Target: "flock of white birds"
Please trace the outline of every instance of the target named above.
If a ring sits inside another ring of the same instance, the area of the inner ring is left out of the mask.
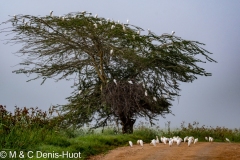
[[[180,138],[179,136],[175,136],[171,138],[163,137],[160,138],[160,141],[157,135],[156,138],[157,139],[152,139],[150,143],[150,145],[156,146],[157,144],[161,142],[162,143],[166,145],[167,144],[169,144],[170,148],[173,144],[176,144],[178,147],[183,141],[183,143],[187,143],[187,144],[189,148],[191,144],[196,144],[198,142],[198,138],[195,138],[192,136],[187,137],[189,136],[184,137],[184,139]],[[205,137],[205,140],[212,143],[215,140],[211,137]],[[142,148],[144,143],[143,140],[137,140],[137,145],[140,145]],[[130,147],[133,147],[133,143],[134,142],[130,141],[129,142]],[[227,137],[226,140],[227,142],[231,142],[230,141]]]

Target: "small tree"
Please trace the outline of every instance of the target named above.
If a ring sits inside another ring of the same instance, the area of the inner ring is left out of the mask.
[[[15,44],[23,44],[23,46],[16,54],[21,54],[28,57],[19,64],[23,67],[14,71],[14,73],[33,74],[38,75],[28,81],[42,78],[44,83],[46,79],[53,78],[57,81],[64,79],[69,80],[73,80],[73,93],[68,97],[69,103],[62,106],[66,119],[67,124],[73,123],[80,127],[85,124],[90,122],[95,121],[95,127],[105,126],[108,121],[119,120],[121,121],[123,133],[132,133],[135,120],[140,117],[147,117],[152,125],[156,117],[171,113],[170,106],[175,97],[179,95],[179,82],[191,82],[197,79],[196,75],[205,76],[211,76],[205,70],[197,65],[197,62],[204,63],[206,62],[199,58],[203,57],[210,62],[217,62],[207,55],[212,54],[200,46],[205,44],[195,41],[185,40],[180,37],[174,35],[174,33],[158,35],[149,30],[147,35],[141,34],[143,29],[134,25],[121,23],[111,20],[94,16],[90,13],[84,12],[80,12],[70,13],[61,17],[53,16],[52,12],[48,15],[43,17],[28,15],[16,15],[12,17],[4,23],[12,23],[12,27],[7,27],[0,31],[15,35],[7,42]]]

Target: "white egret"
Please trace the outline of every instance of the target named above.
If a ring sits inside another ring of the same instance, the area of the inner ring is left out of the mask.
[[[132,35],[132,36],[135,41],[135,35]]]
[[[188,146],[189,148],[192,142],[192,138],[189,138],[188,141]]]
[[[140,144],[140,140],[137,140],[137,144]]]
[[[120,23],[119,19],[117,23],[120,24]]]
[[[148,96],[147,90],[145,90],[145,96]]]
[[[148,30],[148,34],[151,34],[151,30],[149,28]]]
[[[26,22],[25,21],[25,19],[23,17],[22,23]]]
[[[171,35],[174,35],[175,31],[174,32],[173,30]]]
[[[214,139],[211,137],[209,137],[209,142],[213,142]]]
[[[111,49],[110,52],[111,55],[113,53],[113,49]]]
[[[194,140],[194,144],[198,142],[198,138],[197,138],[195,139]]]
[[[67,34],[67,31],[65,29],[64,34]]]
[[[24,26],[27,26],[28,22],[25,22]]]
[[[114,29],[116,27],[113,25],[112,24],[111,29]]]
[[[152,100],[157,101],[157,98],[155,97],[152,98],[154,99]]]
[[[140,30],[139,31],[138,29],[137,34],[140,35]]]
[[[205,137],[205,140],[208,141],[208,137]]]
[[[127,82],[131,84],[132,84],[134,83],[130,80],[130,81]]]
[[[102,25],[102,21],[99,21],[99,24]]]
[[[78,94],[81,94],[82,92],[82,90],[79,90]]]
[[[156,143],[159,143],[159,139],[157,135],[156,138]]]
[[[169,146],[171,147],[173,143],[173,139],[170,139],[169,142]]]
[[[65,18],[65,17],[63,15],[62,20],[63,22]]]
[[[95,22],[94,27],[97,28],[97,24]]]
[[[127,24],[129,24],[129,20],[127,18]]]
[[[98,16],[98,14],[96,14],[95,17],[96,19]]]
[[[178,138],[176,143],[177,143],[178,146],[181,144],[182,140],[181,138]]]
[[[52,18],[52,15],[53,11],[50,11],[50,15]]]
[[[187,141],[188,137],[187,135],[184,139],[184,143]]]
[[[150,141],[152,142],[149,144],[153,144],[151,145],[156,146],[156,140],[154,139]]]
[[[143,141],[141,140],[139,140],[140,146],[143,147]]]
[[[14,15],[14,20],[16,20],[16,15]]]
[[[227,137],[226,140],[226,141],[230,143],[230,141]]]
[[[130,147],[134,146],[133,145],[132,141],[129,141],[129,142]]]
[[[125,25],[123,23],[122,25],[124,33],[126,30]]]
[[[116,85],[117,85],[117,82],[115,78],[114,80],[113,80]]]

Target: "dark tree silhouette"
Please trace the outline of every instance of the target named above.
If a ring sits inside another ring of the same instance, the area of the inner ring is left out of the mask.
[[[87,12],[74,12],[61,17],[53,16],[53,13],[44,17],[28,15],[17,15],[13,16],[7,21],[1,24],[10,23],[13,25],[1,29],[1,32],[12,36],[6,43],[21,44],[24,46],[15,54],[21,55],[25,58],[20,65],[24,66],[12,72],[19,74],[22,73],[27,75],[32,74],[37,76],[28,81],[43,78],[42,84],[49,78],[53,78],[57,81],[64,79],[73,81],[73,93],[68,97],[69,103],[61,106],[66,118],[66,124],[75,124],[79,127],[90,122],[96,122],[95,127],[105,126],[109,121],[118,120],[121,122],[123,133],[132,133],[135,120],[140,117],[147,117],[151,123],[160,115],[162,116],[171,113],[170,106],[175,97],[179,95],[179,82],[192,82],[199,76],[211,76],[211,74],[206,72],[203,68],[199,67],[197,63],[205,63],[205,60],[211,62],[217,62],[209,57],[210,52],[201,47],[204,44],[196,41],[185,40],[173,34],[175,33],[158,35],[151,31],[146,34],[141,34],[143,29],[134,25],[121,23],[111,20],[92,15]]]

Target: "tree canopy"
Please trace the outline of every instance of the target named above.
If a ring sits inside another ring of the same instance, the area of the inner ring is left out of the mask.
[[[65,79],[73,81],[73,93],[68,97],[69,103],[62,106],[65,115],[67,124],[75,124],[80,127],[84,124],[95,121],[95,127],[104,126],[109,121],[116,120],[120,120],[123,129],[123,133],[132,132],[132,128],[136,119],[140,117],[147,117],[151,124],[159,115],[163,116],[171,112],[170,108],[175,97],[179,95],[179,82],[192,82],[197,79],[197,76],[212,76],[205,69],[200,67],[198,63],[217,62],[209,56],[211,53],[202,47],[204,44],[197,41],[187,40],[181,38],[175,35],[175,33],[158,35],[148,29],[148,34],[141,34],[145,30],[140,27],[127,23],[122,23],[94,15],[86,11],[82,12],[74,12],[59,17],[53,15],[53,12],[46,16],[20,15],[14,15],[7,21],[1,24],[11,23],[11,26],[0,30],[8,35],[13,35],[6,43],[21,44],[24,46],[15,54],[24,56],[25,58],[20,64],[21,67],[13,72],[18,74],[37,75],[29,81],[41,78],[43,84],[47,79],[52,78],[57,81]]]

